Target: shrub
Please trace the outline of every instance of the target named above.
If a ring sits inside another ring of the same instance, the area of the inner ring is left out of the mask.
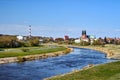
[[[85,41],[81,41],[80,44],[82,46],[86,46],[90,45],[90,43]]]
[[[62,52],[66,54],[71,52],[71,49],[69,48],[67,49]]]
[[[4,49],[0,49],[0,51],[4,51]]]
[[[39,39],[37,38],[33,38],[35,39],[30,39],[29,42],[31,45],[32,46],[38,46],[39,44]]]
[[[19,56],[18,58],[17,56],[18,62],[25,62],[26,60],[27,59],[21,56]]]
[[[30,50],[25,48],[24,48],[20,49],[24,52],[28,52]]]
[[[105,43],[104,42],[98,39],[99,40],[94,40],[92,44],[93,45],[103,45],[104,47]]]

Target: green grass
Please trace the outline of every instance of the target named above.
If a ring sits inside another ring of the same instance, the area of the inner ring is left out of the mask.
[[[0,58],[11,57],[25,56],[28,55],[41,54],[53,52],[64,50],[67,48],[63,47],[58,47],[60,46],[54,47],[50,47],[46,46],[48,47],[44,46],[46,47],[30,47],[18,48],[4,49],[4,51],[1,51],[0,54]],[[24,49],[28,50],[26,51],[22,50]]]
[[[104,64],[90,68],[90,69],[80,71],[65,75],[66,76],[58,76],[54,78],[48,79],[51,80],[120,80],[120,61],[116,62],[115,62]]]

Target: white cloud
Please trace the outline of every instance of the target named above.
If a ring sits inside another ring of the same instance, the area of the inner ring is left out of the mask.
[[[116,32],[120,32],[120,29],[115,29]]]

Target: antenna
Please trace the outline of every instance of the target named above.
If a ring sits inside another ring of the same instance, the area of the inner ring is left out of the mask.
[[[31,38],[31,25],[29,25],[29,38]]]

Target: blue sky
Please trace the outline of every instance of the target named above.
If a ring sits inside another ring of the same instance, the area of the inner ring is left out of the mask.
[[[81,35],[81,31],[84,30],[86,30],[88,35],[94,35],[97,37],[105,37],[103,36],[112,37],[120,37],[120,0],[0,0],[0,34],[11,34],[24,35],[28,35],[28,26],[31,25],[32,27],[32,35],[54,37],[62,37],[65,35],[67,35],[71,37],[78,37]]]

